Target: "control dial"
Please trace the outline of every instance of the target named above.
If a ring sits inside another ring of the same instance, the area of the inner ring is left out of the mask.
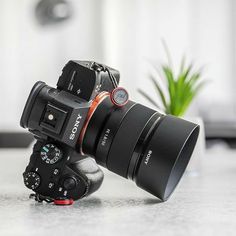
[[[24,174],[24,183],[27,188],[34,190],[38,188],[40,184],[40,177],[37,173],[33,172],[28,172]]]
[[[57,147],[53,144],[47,144],[43,146],[40,153],[41,158],[45,163],[49,164],[53,164],[60,160],[62,157],[62,151]]]

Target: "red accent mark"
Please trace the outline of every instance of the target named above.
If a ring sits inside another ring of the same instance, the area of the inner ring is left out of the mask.
[[[74,202],[74,200],[72,199],[55,199],[54,202],[55,205],[72,205]]]

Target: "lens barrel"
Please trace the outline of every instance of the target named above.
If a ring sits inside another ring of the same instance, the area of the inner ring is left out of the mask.
[[[129,101],[123,108],[115,108],[111,102],[109,96],[98,105],[88,125],[82,144],[82,148],[85,154],[93,155],[97,162],[111,171],[123,177],[132,179],[141,188],[156,196],[164,201],[168,199],[180,180],[185,170],[195,146],[199,132],[199,126],[190,122],[172,116],[160,114],[156,111],[142,105]]]

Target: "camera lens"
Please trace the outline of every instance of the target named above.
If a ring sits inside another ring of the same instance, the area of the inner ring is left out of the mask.
[[[132,179],[138,186],[156,196],[164,201],[167,200],[176,187],[184,172],[189,161],[197,140],[199,132],[199,126],[190,122],[172,116],[160,114],[156,111],[137,103],[130,101],[123,107],[119,108],[114,107],[108,96],[97,107],[89,121],[81,146],[84,153],[94,156],[97,162],[111,171],[123,177]]]
[[[195,146],[199,132],[199,126],[190,122],[171,116],[164,116],[161,122],[154,128],[152,133],[146,142],[135,170],[134,180],[138,186],[151,193],[163,200],[167,200],[179,182],[187,166]]]

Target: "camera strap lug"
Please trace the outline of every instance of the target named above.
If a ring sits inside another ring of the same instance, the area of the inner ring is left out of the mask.
[[[34,200],[40,203],[44,201],[48,203],[51,203],[55,200],[49,197],[43,196],[37,193],[33,193],[29,195],[30,200],[31,199],[35,199]]]
[[[110,98],[112,102],[115,106],[121,107],[127,104],[129,97],[127,90],[121,87],[118,87],[118,83],[117,83],[116,79],[108,67],[102,64],[97,64],[99,63],[94,62],[92,66],[93,69],[98,72],[103,71],[103,72],[107,72],[109,76],[111,82],[114,88],[112,92],[110,94]]]
[[[98,72],[102,72],[100,71],[107,72],[109,76],[109,77],[114,88],[114,89],[118,87],[118,84],[116,79],[108,67],[102,64],[100,64],[96,62],[94,62],[92,66],[93,69]]]

